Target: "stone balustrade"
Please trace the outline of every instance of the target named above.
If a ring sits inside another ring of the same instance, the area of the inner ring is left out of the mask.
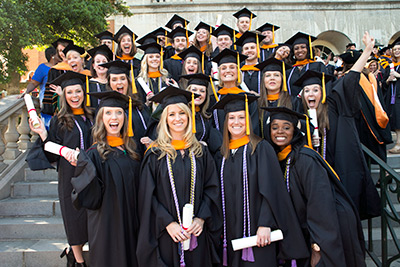
[[[28,113],[25,104],[24,99],[18,99],[16,95],[13,95],[0,99],[0,173],[7,167],[9,163],[16,159],[22,152],[30,148],[32,144],[38,137],[35,133],[31,132],[28,122]],[[38,111],[39,111],[39,100],[33,97],[33,101]]]

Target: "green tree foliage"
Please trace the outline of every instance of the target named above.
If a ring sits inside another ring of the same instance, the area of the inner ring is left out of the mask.
[[[117,14],[128,16],[132,15],[122,1],[103,0],[0,0],[0,83],[5,83],[19,81],[15,77],[26,71],[26,66],[27,56],[22,53],[23,48],[35,45],[46,45],[61,37],[72,39],[77,43],[84,46],[97,43],[93,35],[107,29],[107,17]]]

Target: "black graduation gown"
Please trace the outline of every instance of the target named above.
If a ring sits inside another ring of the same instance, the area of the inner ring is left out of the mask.
[[[290,69],[286,70],[287,83],[288,91],[289,91],[291,95],[296,96],[299,94],[302,88],[294,85],[294,82],[298,80],[307,70],[312,70],[318,72],[322,72],[326,73],[326,68],[324,64],[320,62],[313,62],[306,65],[300,70],[298,67],[294,66]],[[327,82],[326,85],[327,94],[329,94],[332,84],[331,82]]]
[[[156,77],[158,78],[149,78],[149,82],[147,84],[149,88],[154,94],[155,95],[161,91],[159,90],[167,85],[163,82],[161,77]],[[140,97],[140,99],[144,104],[146,101],[146,94],[144,90],[138,81],[136,80],[135,82],[139,97]]]
[[[146,136],[147,126],[150,119],[148,108],[144,106],[141,111],[138,107],[133,107],[132,110],[132,122],[133,132],[134,134],[133,139],[135,140],[137,147],[137,151],[141,156],[144,154],[145,148],[143,144],[141,144],[140,139],[145,136]],[[128,110],[125,110],[127,118],[128,118]]]
[[[57,107],[57,101],[58,95],[50,91],[51,89],[48,85],[55,79],[59,76],[63,74],[67,70],[59,70],[51,67],[48,73],[48,82],[45,87],[44,97],[43,100],[41,109],[41,113],[47,114],[53,116],[55,111]]]
[[[139,266],[180,266],[180,249],[167,232],[166,227],[172,222],[178,222],[178,220],[168,173],[166,157],[159,159],[160,151],[156,148],[151,148],[146,153],[142,163],[138,198],[140,225],[137,254]],[[207,148],[203,147],[203,156],[196,159],[196,178],[194,208],[194,216],[205,220],[203,231],[197,239],[198,245],[196,249],[184,252],[186,266],[211,266],[219,261],[216,249],[219,244],[219,238],[221,233],[222,221],[221,201],[219,193],[219,182],[214,161]],[[178,150],[175,162],[171,162],[172,169],[181,215],[183,206],[190,201],[191,161],[187,148],[183,158]]]
[[[102,92],[106,91],[106,84],[100,83],[96,81],[89,81],[89,92]],[[90,106],[94,108],[98,108],[97,107],[100,102],[101,101],[97,98],[92,96],[90,96]]]
[[[210,151],[213,155],[219,150],[222,144],[222,135],[218,130],[213,127],[210,119],[207,119],[202,116],[200,112],[196,112],[195,118],[196,122],[196,136],[197,140],[202,141],[203,141],[207,144]]]
[[[275,51],[278,47],[273,47],[275,48],[268,48],[266,49],[260,48],[260,62],[262,62],[268,59]]]
[[[329,124],[330,128],[327,132],[327,143],[326,160],[333,168],[337,173],[359,212],[360,218],[363,219],[380,215],[380,199],[372,180],[361,146],[354,118],[355,114],[360,111],[360,100],[361,87],[359,84],[360,72],[350,71],[342,78],[337,81],[334,86],[331,93],[327,98],[328,108]]]
[[[274,242],[264,248],[253,247],[254,258],[255,262],[242,261],[242,250],[234,252],[231,243],[232,239],[242,238],[244,229],[243,168],[243,160],[244,146],[238,148],[234,155],[231,150],[229,158],[225,161],[223,174],[225,202],[228,266],[232,267],[247,266],[278,266],[277,253],[279,249],[279,258],[286,259],[294,259],[307,258],[308,254],[308,249],[305,242],[287,191],[283,182],[279,164],[272,146],[263,139],[257,146],[256,151],[252,154],[252,147],[248,144],[246,157],[247,161],[248,183],[249,192],[251,236],[256,235],[259,226],[270,227],[272,231],[277,229],[281,229],[283,233],[284,239],[278,242]],[[216,160],[219,173],[221,173],[222,155],[217,153]]]
[[[175,53],[175,49],[171,46],[173,45],[169,45],[165,47],[164,48],[164,58],[163,58],[164,60],[168,59],[174,55]]]
[[[170,58],[164,61],[164,67],[168,72],[171,78],[172,78],[177,82],[179,81],[180,77],[181,74],[182,76],[183,61],[182,59],[178,59]]]
[[[309,148],[302,147],[294,160],[289,172],[289,180],[290,196],[307,243],[309,248],[314,242],[320,246],[321,260],[317,266],[358,267],[365,266],[365,246],[362,229],[356,208],[346,190],[328,165],[317,152]],[[283,172],[286,172],[286,159],[281,162]]]
[[[56,115],[50,120],[50,127],[48,133],[48,138],[43,142],[40,137],[36,141],[29,153],[26,160],[32,170],[41,170],[53,167],[49,163],[57,162],[58,180],[58,192],[63,221],[69,245],[80,245],[86,243],[88,239],[87,228],[87,217],[85,209],[77,210],[73,207],[71,199],[72,186],[71,181],[75,171],[75,167],[70,164],[65,158],[44,151],[44,143],[50,141],[72,148],[80,147],[80,132],[76,125],[69,131],[62,128]],[[91,145],[91,130],[92,124],[88,119],[84,120],[79,114],[74,116],[82,131],[84,145],[85,149]]]
[[[387,89],[386,97],[386,101],[388,109],[389,120],[391,128],[392,131],[400,129],[400,78],[395,81],[389,82],[389,84],[386,84],[386,80],[387,80],[390,74],[390,68],[386,68],[384,71],[383,82],[385,85]],[[400,65],[393,68],[396,72],[400,73]]]
[[[253,71],[247,70],[249,71],[242,71],[243,75],[244,82],[250,91],[253,91],[258,93],[259,95],[260,91],[261,84],[262,78],[262,73],[261,71],[257,71],[251,70]]]
[[[129,60],[122,60],[117,57],[116,58],[115,60],[118,60],[123,61],[128,64],[133,65],[133,70],[135,78],[137,77],[140,71],[141,67],[141,60],[140,60],[136,58],[135,57]]]
[[[140,166],[140,162],[131,158],[124,152],[116,148],[109,154],[107,159],[103,160],[100,156],[97,150],[97,145],[94,145],[86,151],[80,154],[74,176],[71,181],[74,187],[73,198],[75,207],[83,207],[87,209],[88,219],[89,244],[90,248],[89,253],[91,266],[102,267],[116,266],[123,267],[138,266],[136,256],[137,235],[138,227],[137,202],[137,187],[139,176]]]

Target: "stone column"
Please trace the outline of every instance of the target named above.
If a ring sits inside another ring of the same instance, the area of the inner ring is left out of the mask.
[[[17,129],[20,134],[19,141],[18,140],[19,149],[21,150],[25,150],[29,149],[32,145],[30,141],[29,132],[30,134],[30,128],[28,122],[28,115],[27,110],[23,108],[22,111],[21,117],[21,121]]]
[[[7,160],[12,160],[16,159],[21,152],[18,149],[17,140],[18,142],[19,134],[16,128],[16,118],[18,118],[19,114],[12,114],[8,119],[8,128],[5,134],[6,148],[5,152],[4,153],[4,158]]]
[[[2,122],[0,125],[0,174],[7,166],[8,165],[4,163],[3,153],[5,152],[5,145],[3,141],[3,131],[5,126]]]

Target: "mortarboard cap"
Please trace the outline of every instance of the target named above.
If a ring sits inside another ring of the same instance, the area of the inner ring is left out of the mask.
[[[152,33],[149,33],[147,34],[136,41],[138,44],[143,45],[151,43],[157,43],[157,36]]]
[[[109,59],[107,60],[112,60],[113,56],[113,54],[111,50],[109,49],[107,45],[102,45],[91,49],[87,51],[89,55],[93,58],[98,54],[101,54],[107,57]]]
[[[86,53],[84,48],[78,46],[73,44],[69,44],[62,52],[63,52],[65,56],[69,51],[75,51],[79,53],[80,55],[84,56],[85,54]]]
[[[150,43],[144,44],[138,47],[140,49],[144,51],[144,54],[153,54],[157,53],[160,54],[161,52],[161,47],[157,42],[154,42]]]
[[[169,32],[169,31],[162,27],[160,27],[155,30],[149,33],[154,35],[157,36],[166,36]]]
[[[126,26],[124,25],[123,25],[114,36],[114,41],[118,43],[118,41],[122,34],[127,33],[133,38],[133,42],[135,42],[135,40],[136,40],[138,36]]]
[[[187,20],[183,18],[176,14],[174,14],[172,18],[169,20],[165,26],[170,29],[172,30],[175,24],[179,24],[183,25],[183,29],[184,27],[185,29],[190,22]]]
[[[388,47],[388,48],[392,48],[396,45],[400,45],[400,37],[399,37],[391,43]]]
[[[284,65],[285,70],[290,68],[290,66],[283,61],[279,60],[275,58],[270,58],[254,66],[263,72],[270,71],[278,71],[282,73],[283,72],[283,68],[282,66]]]
[[[242,36],[234,43],[237,45],[242,46],[248,43],[254,43],[258,44],[266,37],[262,35],[254,32],[248,31],[242,34]],[[258,43],[257,41],[258,38]]]
[[[234,17],[238,19],[242,17],[244,17],[253,18],[258,17],[248,9],[245,6],[244,8],[240,10],[233,14]]]
[[[269,23],[266,23],[256,29],[257,30],[261,32],[266,31],[273,31],[273,32],[279,29],[280,29],[280,27]]]
[[[64,89],[66,87],[72,85],[76,85],[78,84],[82,86],[83,87],[85,83],[86,79],[87,76],[83,74],[77,72],[71,71],[66,71],[66,72],[54,79],[53,81],[49,82],[49,84],[52,84],[60,86]]]
[[[74,42],[71,40],[62,38],[58,38],[57,40],[52,43],[52,46],[55,48],[57,48],[58,44],[61,43],[73,44]]]
[[[200,73],[195,73],[197,74],[193,74],[181,75],[180,78],[183,78],[188,80],[188,85],[194,84],[197,85],[205,86],[207,87],[210,82],[212,79],[212,81],[216,81],[216,79],[212,78],[211,76]],[[211,80],[210,79],[211,77]]]
[[[171,31],[167,36],[168,37],[172,39],[176,38],[177,37],[185,37],[187,38],[193,34],[193,32],[192,32],[180,27],[178,27]]]
[[[302,33],[303,32],[298,32],[290,38],[284,43],[289,44],[293,46],[297,44],[304,44],[311,45],[310,42],[310,38],[312,43],[314,41],[317,39],[317,38],[308,34]]]
[[[101,64],[98,66],[104,67],[108,69],[108,74],[124,74],[129,75],[129,71],[131,67],[131,65],[122,61],[118,61],[120,60],[116,61],[112,61],[102,64]]]
[[[311,70],[307,70],[301,77],[294,82],[294,85],[298,86],[302,88],[309,85],[316,84],[321,85],[322,89],[322,96],[321,103],[325,103],[326,99],[326,90],[325,86],[326,82],[327,82],[334,79],[334,76],[326,74],[322,72],[318,72]]]
[[[184,60],[189,57],[194,57],[200,61],[201,63],[202,59],[203,53],[196,47],[193,45],[186,49],[182,52],[177,55]]]
[[[343,62],[346,64],[354,64],[358,59],[361,55],[362,53],[360,51],[356,50],[349,50],[344,53],[338,56],[343,60]]]
[[[96,34],[95,37],[101,40],[113,40],[114,34],[109,31],[103,31],[103,32]]]
[[[356,44],[354,43],[349,43],[346,45],[346,49],[352,46],[355,46],[356,48]]]
[[[229,35],[231,38],[238,33],[237,31],[231,28],[224,24],[222,24],[214,31],[213,31],[212,35],[216,37],[223,35]]]
[[[199,22],[197,26],[195,28],[196,32],[197,31],[201,29],[204,29],[210,32],[210,33],[214,32],[215,28],[210,25],[203,22]]]
[[[216,56],[213,59],[213,61],[217,63],[219,67],[221,64],[228,63],[235,63],[239,65],[241,64],[239,63],[245,60],[246,60],[247,56],[240,54],[240,53],[227,48],[226,48]],[[239,57],[239,61],[238,59]]]

